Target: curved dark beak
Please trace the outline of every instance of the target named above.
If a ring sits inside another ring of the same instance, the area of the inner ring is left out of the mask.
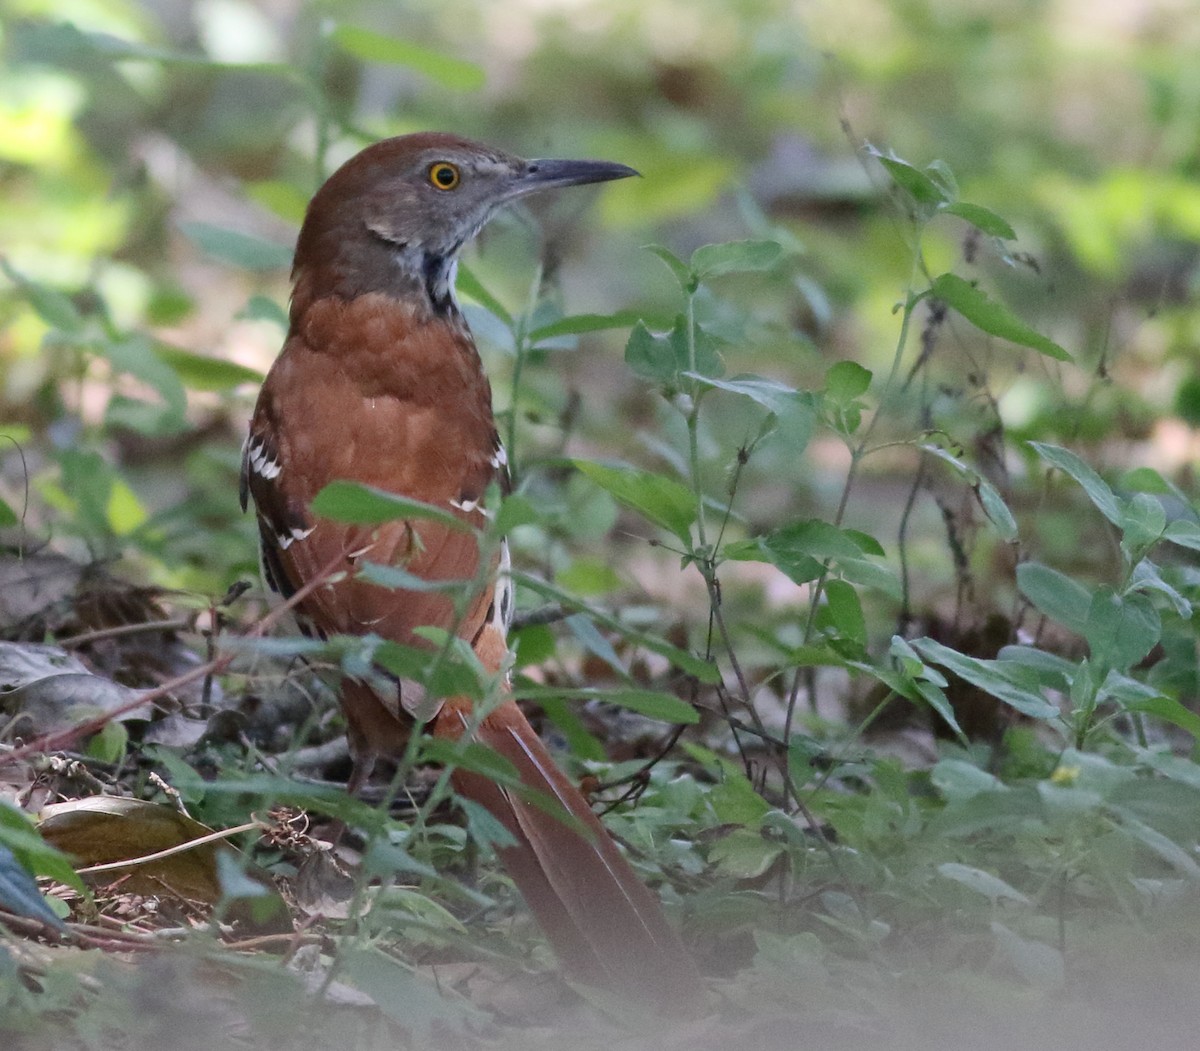
[[[506,196],[512,198],[543,190],[626,178],[640,174],[634,169],[620,163],[588,160],[538,159],[527,162],[525,170],[516,175]]]

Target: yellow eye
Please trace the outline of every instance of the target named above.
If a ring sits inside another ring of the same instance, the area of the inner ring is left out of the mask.
[[[428,178],[432,185],[441,190],[453,190],[460,182],[460,172],[457,166],[447,162],[436,162],[429,167]]]

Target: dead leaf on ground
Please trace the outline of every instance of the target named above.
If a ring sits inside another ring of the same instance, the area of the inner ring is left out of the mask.
[[[0,626],[7,631],[28,623],[45,623],[54,606],[66,611],[83,574],[83,567],[63,556],[49,553],[37,553],[0,559]]]
[[[80,723],[128,704],[146,692],[130,688],[91,673],[83,663],[59,647],[39,644],[0,642],[0,709],[15,722],[8,729],[9,736],[32,737]],[[153,712],[150,705],[114,716],[121,721],[147,721]]]
[[[40,815],[39,829],[45,840],[72,857],[80,868],[138,859],[209,836],[214,830],[168,806],[136,799],[110,796],[96,796],[47,806]],[[153,860],[84,877],[94,883],[109,884],[119,880],[122,893],[168,895],[213,905],[222,897],[218,852],[240,853],[224,842],[210,842]],[[252,867],[246,870],[247,877],[275,892],[269,875]]]

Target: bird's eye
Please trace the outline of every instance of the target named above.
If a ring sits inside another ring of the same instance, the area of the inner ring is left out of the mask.
[[[456,165],[446,162],[438,162],[431,165],[428,174],[428,178],[432,185],[441,190],[452,190],[460,183],[460,171]]]

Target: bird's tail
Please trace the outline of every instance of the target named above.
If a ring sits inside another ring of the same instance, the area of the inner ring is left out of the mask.
[[[702,1002],[702,984],[696,967],[664,915],[656,897],[642,883],[587,802],[556,764],[514,701],[507,699],[472,729],[474,738],[500,754],[515,767],[532,797],[512,792],[483,776],[460,768],[452,775],[456,791],[486,808],[509,832],[516,844],[499,850],[501,860],[570,973],[580,980],[673,1012],[697,1008]],[[464,702],[447,701],[435,719],[434,735],[457,740],[471,729],[471,707]],[[487,647],[476,647],[483,658]]]

